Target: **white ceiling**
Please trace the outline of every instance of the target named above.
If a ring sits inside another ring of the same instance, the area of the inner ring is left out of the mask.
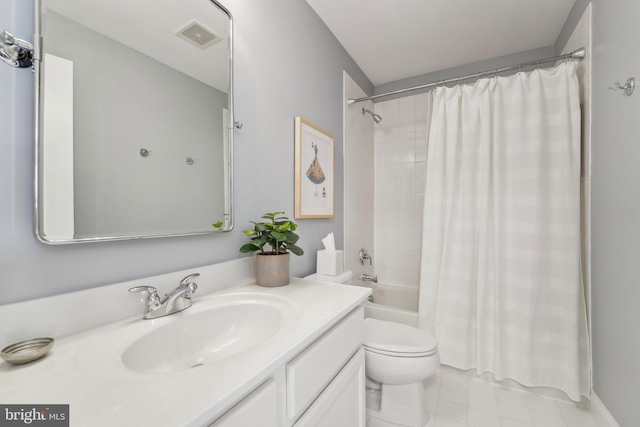
[[[553,45],[576,0],[329,0],[306,0],[325,23],[373,84],[377,85],[483,60]]]
[[[166,1],[148,0],[138,0],[134,2],[127,0],[85,0],[77,1],[55,0],[42,1],[42,11],[52,10],[78,23],[146,55],[223,92],[228,92],[228,43],[229,17],[209,1],[195,0]],[[197,21],[223,39],[223,40],[203,50],[177,37],[176,33],[194,21]]]

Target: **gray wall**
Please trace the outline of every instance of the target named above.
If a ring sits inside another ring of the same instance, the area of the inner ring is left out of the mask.
[[[640,133],[639,126],[640,92],[627,97],[609,89],[616,82],[623,82],[630,77],[640,78],[640,34],[638,30],[640,3],[636,0],[593,0],[593,116],[592,139],[592,282],[594,389],[622,427],[638,426],[640,418],[638,384],[640,380],[640,328],[639,324],[640,298]]]
[[[330,232],[335,232],[339,247],[343,242],[342,71],[346,70],[367,92],[372,93],[372,85],[308,5],[300,0],[222,1],[233,13],[235,22],[236,74],[236,119],[243,122],[244,128],[235,132],[235,229],[229,233],[199,236],[63,246],[46,246],[36,240],[33,230],[33,74],[27,70],[15,70],[3,64],[0,69],[0,172],[0,304],[25,300],[238,258],[238,249],[246,240],[240,231],[266,211],[283,210],[292,216],[294,205],[294,117],[300,115],[335,135],[335,218],[299,220],[300,243],[306,253],[301,257],[292,257],[291,274],[302,275],[315,271],[315,251],[322,247],[320,239]],[[33,30],[33,2],[21,0],[1,0],[0,26],[30,41]]]

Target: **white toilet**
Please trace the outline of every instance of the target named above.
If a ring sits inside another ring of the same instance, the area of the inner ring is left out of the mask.
[[[365,370],[367,377],[381,385],[380,409],[367,407],[367,415],[387,421],[413,427],[423,427],[429,420],[424,394],[423,381],[435,373],[441,364],[435,339],[428,334],[416,328],[403,324],[369,318],[365,320],[365,334],[363,344],[365,351]]]
[[[435,339],[425,332],[414,327],[398,323],[367,318],[364,320],[365,328],[363,343],[365,351],[365,370],[367,378],[367,386],[380,389],[380,403],[379,408],[367,406],[367,415],[389,422],[412,427],[423,427],[428,421],[429,417],[424,396],[423,381],[435,373],[441,364]],[[304,278],[316,281],[338,283],[348,283],[352,276],[351,271],[347,271],[336,277],[313,274]]]

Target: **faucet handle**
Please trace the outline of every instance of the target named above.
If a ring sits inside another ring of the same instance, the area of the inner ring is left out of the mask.
[[[159,299],[156,288],[151,286],[139,286],[128,289],[130,290],[128,291],[134,293],[141,292],[145,292],[145,291],[149,293],[149,300],[150,304],[152,302],[159,301]]]
[[[190,285],[189,281],[196,278],[197,277],[201,275],[198,273],[194,273],[187,276],[180,281],[180,284],[183,285],[187,286]],[[196,287],[197,289],[197,286]]]
[[[194,273],[187,276],[180,281],[180,285],[183,286],[187,287],[187,289],[185,293],[185,298],[190,298],[192,294],[196,291],[198,287],[196,283],[194,282],[189,281],[196,278],[201,275],[198,273]]]

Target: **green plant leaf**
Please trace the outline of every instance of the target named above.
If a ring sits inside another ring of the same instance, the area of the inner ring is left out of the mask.
[[[291,226],[291,222],[288,221],[281,224],[276,227],[278,231],[286,231],[290,230]]]
[[[260,247],[260,246],[265,244],[267,242],[267,238],[263,236],[261,237],[252,238],[251,243]]]
[[[240,252],[243,253],[251,253],[256,251],[260,249],[261,248],[251,243],[247,243],[240,248]]]
[[[290,231],[288,231],[283,234],[286,234],[287,238],[285,242],[290,245],[293,244],[294,244],[299,240],[299,236],[296,234]]]
[[[243,234],[247,235],[248,236],[255,235],[256,233],[256,231],[254,230],[243,230]]]
[[[255,231],[259,232],[263,232],[266,231],[267,227],[270,224],[260,223],[255,223]]]
[[[223,222],[221,221],[219,221],[211,225],[215,228],[221,228],[223,224]]]
[[[271,213],[265,213],[261,218],[269,219],[273,219],[277,217],[279,215],[285,213],[283,212],[273,212]]]
[[[288,245],[287,248],[288,250],[298,256],[303,255],[304,253],[303,249],[295,245]]]
[[[273,230],[275,231],[271,231],[270,235],[275,239],[281,242],[285,242],[287,240],[287,236],[286,234]]]

